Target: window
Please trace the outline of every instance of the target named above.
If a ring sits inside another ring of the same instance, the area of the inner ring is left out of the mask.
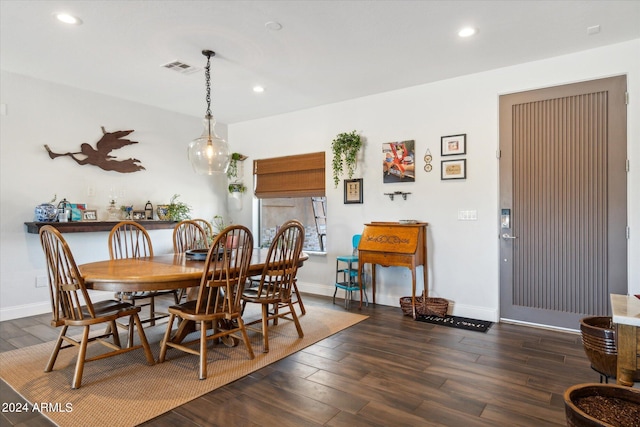
[[[279,226],[289,219],[296,219],[301,221],[305,228],[305,238],[303,250],[311,252],[324,252],[326,247],[326,197],[293,197],[291,198],[275,198],[261,199],[259,204],[260,214],[260,246],[268,247],[275,235]]]
[[[302,222],[306,230],[304,250],[322,252],[326,251],[326,213],[325,180],[325,152],[314,153],[255,160],[253,166],[255,185],[255,194],[260,200],[259,206],[260,246],[268,246],[276,233],[278,226],[290,219],[296,219]]]

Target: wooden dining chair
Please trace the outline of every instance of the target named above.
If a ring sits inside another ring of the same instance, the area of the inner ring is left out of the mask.
[[[134,221],[121,221],[112,228],[108,237],[108,243],[110,259],[115,259],[153,257],[153,248],[151,239],[147,231],[138,223]],[[178,291],[172,290],[170,291],[118,292],[115,297],[122,301],[129,301],[134,305],[138,305],[142,307],[149,306],[149,317],[141,320],[143,324],[147,323],[151,326],[155,326],[157,320],[170,316],[165,312],[157,312],[155,306],[155,297],[161,295],[168,294],[172,294],[176,303],[178,303]],[[118,325],[129,330],[129,344],[132,345],[133,335],[133,324],[128,325],[118,322]],[[146,300],[146,302],[141,304],[136,303],[142,300]]]
[[[191,221],[197,222],[196,223],[202,227],[206,234],[208,238],[208,242],[212,242],[214,236],[214,232],[212,224],[208,221],[204,219],[199,218],[195,218]]]
[[[264,352],[269,352],[268,332],[269,320],[276,324],[280,318],[294,321],[300,339],[304,336],[303,332],[293,305],[292,296],[300,257],[304,241],[304,227],[299,221],[291,220],[282,225],[272,241],[268,250],[264,267],[257,287],[245,289],[242,296],[243,306],[243,312],[247,303],[261,304],[262,318],[246,324],[248,326],[260,323],[262,327],[260,331],[263,336]]]
[[[159,358],[160,363],[165,361],[168,346],[189,353],[199,355],[199,379],[207,379],[207,342],[231,336],[235,345],[240,339],[245,343],[250,359],[255,357],[241,314],[241,298],[253,250],[253,238],[251,233],[245,226],[235,225],[225,228],[214,240],[206,259],[197,299],[169,307],[170,317],[162,343]],[[180,329],[187,327],[187,322],[199,322],[200,338],[186,342],[181,342]],[[176,316],[182,320],[177,332],[171,337],[173,323]],[[207,327],[211,322],[213,329],[212,335],[207,335]],[[191,347],[195,343],[199,343],[198,350]]]
[[[196,220],[182,220],[174,227],[173,236],[173,247],[175,253],[183,253],[189,250],[200,249],[205,249],[209,248],[209,242],[206,231]],[[177,303],[178,303],[187,296],[188,289],[182,289],[178,292]],[[190,299],[195,298],[195,288],[191,288],[189,296]]]
[[[78,349],[77,360],[71,388],[76,389],[80,387],[85,363],[143,348],[148,364],[152,366],[155,362],[138,315],[140,308],[129,303],[113,300],[101,301],[93,304],[68,244],[57,229],[47,224],[40,229],[39,234],[46,261],[52,308],[52,327],[62,327],[44,372],[52,371],[60,350],[73,346]],[[135,323],[141,344],[136,346],[121,347],[116,320],[127,316],[130,323]],[[109,352],[87,358],[87,345],[93,341],[97,341],[109,348]],[[89,338],[90,326],[105,323],[109,326],[103,334]],[[80,340],[67,336],[69,326],[83,327],[83,331]],[[106,341],[111,336],[114,343]],[[70,344],[63,347],[63,342]]]
[[[176,225],[173,232],[173,245],[175,253],[183,253],[188,250],[197,249],[205,249],[209,247],[206,230],[197,222],[193,220],[183,220]]]

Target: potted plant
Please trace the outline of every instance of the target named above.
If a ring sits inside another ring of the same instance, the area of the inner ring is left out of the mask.
[[[359,136],[355,130],[349,133],[339,133],[332,143],[333,160],[332,158],[333,178],[336,189],[340,181],[340,177],[343,173],[344,169],[344,164],[346,164],[348,178],[351,179],[357,166],[356,163],[357,154],[362,145],[361,137]]]
[[[234,151],[231,155],[229,166],[227,170],[227,177],[230,179],[234,179],[238,178],[239,171],[238,168],[238,161],[244,161],[248,157]]]
[[[230,183],[228,186],[228,190],[230,194],[237,193],[242,193],[246,192],[247,188],[243,183],[239,182],[233,182],[235,183]]]
[[[170,221],[181,221],[186,219],[190,219],[191,207],[183,202],[177,201],[178,197],[181,197],[177,194],[175,194],[170,200],[169,206],[167,204],[166,215],[166,219]]]

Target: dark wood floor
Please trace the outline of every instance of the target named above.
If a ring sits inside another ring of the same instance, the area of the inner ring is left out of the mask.
[[[401,308],[376,305],[361,310],[371,318],[226,386],[218,389],[147,422],[146,426],[349,426],[552,426],[566,425],[563,402],[563,391],[572,384],[600,381],[598,374],[591,370],[583,350],[579,334],[547,330],[512,324],[494,324],[487,333],[461,330],[418,322],[402,315]],[[49,315],[0,322],[0,348],[5,351],[53,340],[57,332],[48,326]],[[30,426],[53,425],[42,416],[10,413],[2,413],[0,426]],[[329,298],[304,295],[305,304],[344,309],[340,303],[333,306]],[[25,402],[2,381],[1,402]],[[357,303],[350,310],[358,312]]]

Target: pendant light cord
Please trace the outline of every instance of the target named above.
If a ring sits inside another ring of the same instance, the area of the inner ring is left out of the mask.
[[[207,56],[207,64],[205,68],[206,90],[206,96],[207,108],[206,113],[207,117],[212,115],[211,110],[211,106],[210,83],[210,63],[211,57],[213,52],[209,51],[202,52]]]

